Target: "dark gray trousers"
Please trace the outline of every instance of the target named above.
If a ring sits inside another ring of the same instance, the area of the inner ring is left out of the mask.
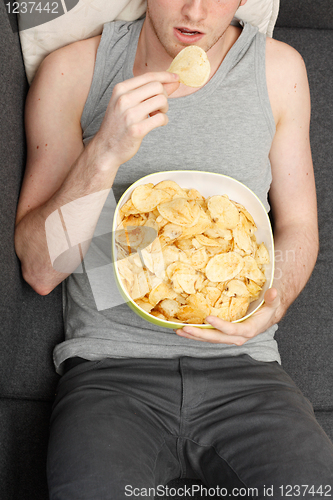
[[[178,359],[107,359],[95,362],[85,362],[69,370],[60,380],[51,420],[48,460],[48,476],[50,500],[122,500],[128,498],[157,498],[166,492],[164,485],[176,477],[199,478],[207,487],[209,496],[236,498],[244,496],[261,499],[302,498],[325,498],[333,496],[333,445],[315,419],[311,405],[277,362],[257,362],[247,355],[242,356],[204,359],[185,357]],[[191,498],[190,491],[178,492],[185,497]]]

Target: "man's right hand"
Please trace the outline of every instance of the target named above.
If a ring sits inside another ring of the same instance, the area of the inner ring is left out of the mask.
[[[99,130],[92,141],[98,144],[98,148],[102,155],[112,159],[115,164],[120,165],[131,159],[137,152],[144,137],[153,129],[166,125],[168,121],[167,113],[168,109],[168,96],[179,87],[179,76],[165,71],[163,72],[146,73],[117,84],[114,88],[103,121]]]

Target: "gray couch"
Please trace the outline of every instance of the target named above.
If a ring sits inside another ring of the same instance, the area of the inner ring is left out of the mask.
[[[52,364],[52,348],[63,338],[63,333],[60,286],[47,296],[39,296],[23,281],[13,243],[15,213],[25,161],[25,140],[23,118],[24,102],[28,87],[25,76],[18,34],[12,28],[16,22],[14,15],[9,19],[5,10],[4,2],[0,2],[0,108],[1,112],[0,131],[0,184],[1,188],[0,207],[0,332],[0,495],[3,500],[48,500],[45,469],[49,417],[58,379]],[[317,418],[329,437],[333,440],[333,373],[332,369],[333,339],[332,299],[331,288],[333,281],[333,233],[332,228],[333,206],[331,191],[333,180],[333,100],[333,0],[281,0],[280,12],[274,36],[296,48],[302,55],[307,66],[312,99],[312,113],[311,136],[318,196],[320,237],[320,252],[314,272],[305,289],[290,309],[280,325],[277,336],[284,367],[313,404]]]

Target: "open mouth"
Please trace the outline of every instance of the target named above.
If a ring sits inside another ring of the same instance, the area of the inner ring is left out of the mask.
[[[175,29],[180,32],[182,35],[191,36],[198,35],[202,35],[203,33],[199,31],[191,30],[187,29],[187,28],[180,27]]]

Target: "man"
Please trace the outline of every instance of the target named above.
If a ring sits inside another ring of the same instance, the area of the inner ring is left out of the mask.
[[[28,149],[27,167],[18,208],[15,240],[24,278],[39,294],[46,294],[66,278],[65,297],[66,341],[54,350],[57,370],[66,372],[60,383],[52,418],[48,466],[50,499],[121,499],[133,494],[154,497],[153,488],[175,477],[200,477],[209,487],[227,487],[229,496],[237,496],[235,488],[250,487],[254,497],[266,498],[268,484],[275,498],[300,495],[300,485],[311,485],[301,496],[317,498],[333,484],[333,447],[313,417],[312,408],[280,367],[274,336],[275,326],[305,285],[316,261],[318,242],[315,188],[309,141],[310,102],[306,73],[301,57],[291,47],[258,34],[256,28],[230,24],[238,7],[247,1],[229,0],[159,0],[149,1],[146,18],[135,23],[108,23],[101,35],[57,50],[43,61],[31,87],[25,108]],[[116,197],[132,182],[150,172],[177,168],[217,171],[235,177],[251,187],[268,207],[267,191],[274,219],[275,247],[283,255],[292,248],[295,259],[284,259],[273,287],[265,293],[265,305],[249,319],[236,325],[211,316],[207,320],[215,329],[181,328],[175,335],[147,324],[135,316],[125,304],[107,311],[97,311],[86,274],[71,274],[79,265],[82,253],[66,262],[66,269],[51,265],[49,248],[58,243],[58,229],[51,216],[72,201],[84,199],[80,209],[71,211],[71,225],[77,228],[79,241],[90,241],[111,187]],[[179,84],[178,77],[165,71],[172,59],[185,45],[196,44],[206,50],[211,64],[210,80],[199,91]]]

